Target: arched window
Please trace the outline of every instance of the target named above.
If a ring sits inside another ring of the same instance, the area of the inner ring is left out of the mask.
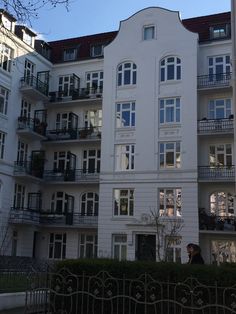
[[[135,85],[136,83],[137,73],[137,67],[135,63],[131,62],[124,62],[118,65],[117,78],[117,85],[120,86]]]
[[[54,193],[53,194],[51,200],[51,211],[54,213],[63,215],[64,214],[72,213],[74,208],[74,197],[65,193],[66,192],[59,191]]]
[[[181,78],[181,59],[175,56],[170,56],[162,59],[160,63],[160,72],[161,82],[173,80],[180,80]]]
[[[81,198],[81,214],[84,215],[93,216],[97,216],[98,214],[99,198],[98,194],[91,192],[86,192],[88,193],[84,193]]]
[[[210,210],[211,214],[213,214],[217,216],[233,216],[234,214],[234,200],[233,196],[229,193],[221,192],[215,192],[210,195]]]

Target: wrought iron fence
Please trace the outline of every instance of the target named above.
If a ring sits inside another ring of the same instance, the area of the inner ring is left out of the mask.
[[[32,76],[34,75],[29,75],[21,78],[21,87],[29,87],[29,86],[35,89],[46,96],[48,95],[48,84],[44,82],[43,82],[36,77]]]
[[[59,273],[48,273],[41,278],[40,273],[32,274],[30,281],[30,287],[26,294],[26,302],[25,313],[72,314],[180,314],[231,314],[236,313],[236,285],[231,287],[221,287],[216,284],[211,286],[204,285],[194,278],[189,278],[182,282],[173,283],[169,281],[163,282],[155,280],[148,274],[144,274],[136,279],[120,278],[116,278],[104,271],[100,272],[94,276],[87,276],[84,272],[81,276],[73,274],[66,269],[62,269]]]

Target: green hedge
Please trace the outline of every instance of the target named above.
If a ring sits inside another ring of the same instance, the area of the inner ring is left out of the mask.
[[[193,277],[203,284],[211,285],[217,282],[219,286],[230,286],[236,284],[236,264],[224,264],[220,266],[210,265],[193,265],[170,263],[141,262],[139,261],[124,261],[120,262],[115,260],[105,259],[80,259],[76,260],[67,260],[61,261],[55,264],[56,270],[57,271],[64,267],[74,274],[82,275],[83,271],[87,275],[95,275],[101,271],[107,271],[112,276],[118,278],[123,278],[124,275],[128,279],[137,278],[143,274],[146,273],[152,276],[154,280],[162,281],[181,282],[189,277]]]

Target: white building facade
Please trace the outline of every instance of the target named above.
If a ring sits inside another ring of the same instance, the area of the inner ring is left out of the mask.
[[[35,40],[35,34],[25,27],[19,26],[11,15],[4,11],[0,11],[2,19],[0,74],[0,160],[1,254],[50,259],[103,257],[133,260],[165,260],[185,263],[187,259],[186,245],[191,242],[200,244],[206,263],[220,263],[224,261],[236,261],[235,221],[235,187],[234,116],[232,73],[232,49],[230,12],[180,21],[178,12],[153,7],[142,10],[121,23],[119,31],[47,43]]]

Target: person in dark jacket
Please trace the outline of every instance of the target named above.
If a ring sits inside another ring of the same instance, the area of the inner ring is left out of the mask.
[[[204,261],[201,255],[201,250],[199,246],[197,244],[189,243],[187,246],[187,250],[189,258],[188,264],[204,264]]]

